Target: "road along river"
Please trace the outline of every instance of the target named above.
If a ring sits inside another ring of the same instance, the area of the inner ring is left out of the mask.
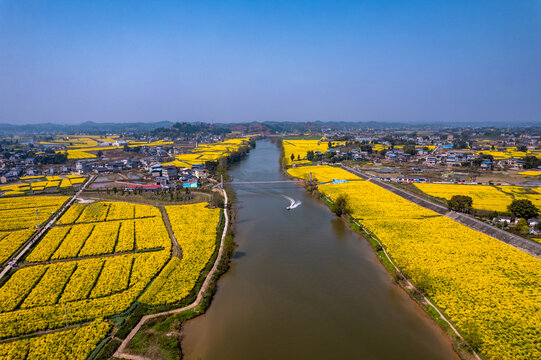
[[[233,259],[231,269],[219,280],[217,292],[207,313],[187,322],[184,327],[182,346],[186,359],[234,360],[271,359],[458,359],[447,337],[434,321],[401,289],[393,283],[389,274],[379,262],[369,244],[348,228],[344,222],[332,214],[322,202],[310,197],[301,186],[291,183],[233,185],[237,195],[237,213],[235,239],[239,246]],[[279,150],[270,141],[259,141],[246,159],[231,169],[230,173],[236,181],[256,181],[285,180],[279,169]],[[299,206],[286,211],[291,202],[286,197],[302,202]]]

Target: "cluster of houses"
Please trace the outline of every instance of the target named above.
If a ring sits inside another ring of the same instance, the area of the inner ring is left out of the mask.
[[[4,184],[19,181],[20,177],[33,176],[49,176],[65,174],[72,174],[72,168],[67,166],[62,166],[58,168],[51,167],[43,171],[41,171],[32,166],[24,165],[18,165],[8,168],[0,169],[0,183]]]
[[[406,183],[424,183],[428,182],[428,178],[414,178],[398,177],[396,178],[386,177],[384,178],[379,178],[377,179],[382,180],[387,182]]]
[[[118,173],[124,170],[128,170],[137,169],[142,166],[142,162],[138,160],[130,160],[126,159],[118,161],[114,161],[100,162],[93,159],[88,160],[81,160],[77,162],[75,167],[76,171],[80,174],[96,173],[101,174]]]
[[[519,219],[515,218],[500,216],[501,217],[496,217],[492,219],[492,223],[497,226],[510,225],[515,225],[518,223]],[[529,234],[532,235],[539,235],[540,233],[536,228],[536,227],[539,223],[539,219],[528,219],[527,222],[530,229],[529,230]]]
[[[198,180],[204,179],[208,177],[208,173],[202,164],[193,165],[192,168],[178,168],[173,165],[167,165],[155,164],[150,166],[149,172],[156,184],[165,187],[177,187],[173,182],[181,183],[183,188],[198,188]]]
[[[426,165],[447,165],[451,166],[456,165],[460,165],[465,162],[470,162],[479,157],[478,155],[469,153],[455,152],[444,152],[446,153],[435,154],[427,156],[426,155],[425,162]],[[483,165],[491,167],[493,163],[489,161],[480,165],[483,167]]]
[[[411,154],[406,153],[402,150],[388,150],[385,155],[385,159],[387,160],[396,161],[406,162],[410,160],[411,156]]]

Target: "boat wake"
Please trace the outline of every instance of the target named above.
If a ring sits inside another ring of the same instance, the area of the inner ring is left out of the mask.
[[[301,205],[302,203],[301,201],[297,201],[292,198],[285,195],[281,195],[285,198],[290,201],[290,205],[285,208],[288,210],[290,210],[295,208]]]

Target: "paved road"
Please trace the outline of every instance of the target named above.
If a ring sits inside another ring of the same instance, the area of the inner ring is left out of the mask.
[[[114,354],[113,357],[135,360],[149,360],[145,357],[131,354],[125,352],[126,347],[144,323],[150,319],[166,315],[169,315],[182,312],[194,308],[200,304],[203,299],[203,297],[210,284],[210,282],[216,271],[223,252],[223,248],[228,227],[229,227],[229,218],[227,210],[228,202],[227,192],[222,189],[224,197],[224,209],[225,223],[222,234],[219,251],[214,264],[201,287],[196,299],[193,303],[187,306],[169,311],[143,316],[139,322],[122,342],[118,349]]]
[[[343,166],[344,169],[392,192],[412,202],[448,217],[464,225],[497,239],[536,257],[541,258],[541,244],[536,243],[505,231],[481,221],[466,214],[450,211],[444,206],[432,202],[419,196],[393,186],[380,180],[374,178],[367,174],[349,167]]]
[[[70,207],[84,189],[94,180],[96,176],[92,175],[90,179],[82,186],[80,190],[65,203],[47,224],[39,229],[30,239],[26,244],[22,250],[21,249],[4,268],[0,273],[0,279],[2,279],[13,267],[25,254],[33,245],[37,241],[41,238],[41,237],[57,220],[65,211],[66,209]]]

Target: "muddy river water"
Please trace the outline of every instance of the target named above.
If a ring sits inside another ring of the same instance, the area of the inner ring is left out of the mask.
[[[235,236],[238,247],[230,270],[219,280],[217,292],[207,313],[186,323],[184,329],[183,350],[187,359],[214,359],[233,360],[256,359],[458,359],[444,333],[405,292],[393,283],[391,277],[377,259],[370,245],[347,227],[343,221],[332,214],[322,202],[310,197],[301,186],[291,183],[233,185],[237,195],[237,214]],[[247,158],[230,170],[235,181],[287,180],[279,171],[279,150],[271,142],[264,140],[258,142]],[[296,209],[285,210],[290,203],[283,195],[302,202]]]

